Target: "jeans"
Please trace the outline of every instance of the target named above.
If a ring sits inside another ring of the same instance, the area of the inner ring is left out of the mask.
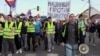
[[[48,49],[49,49],[53,48],[51,47],[54,46],[54,34],[47,34],[48,45]]]
[[[73,45],[70,44],[66,44],[66,56],[75,56],[75,52],[78,46],[77,44],[73,44]]]
[[[22,47],[27,48],[27,34],[22,34]]]
[[[96,32],[92,33],[89,32],[89,43],[92,42],[92,44],[95,44]]]

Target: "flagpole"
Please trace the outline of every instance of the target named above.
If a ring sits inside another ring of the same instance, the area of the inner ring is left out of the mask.
[[[10,6],[10,9],[9,14],[12,15],[12,10]]]
[[[6,16],[7,14],[7,6],[8,5],[4,4],[4,12]]]

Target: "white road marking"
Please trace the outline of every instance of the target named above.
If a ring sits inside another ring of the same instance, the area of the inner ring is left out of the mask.
[[[58,56],[58,54],[50,53],[48,54],[46,55],[48,56]]]

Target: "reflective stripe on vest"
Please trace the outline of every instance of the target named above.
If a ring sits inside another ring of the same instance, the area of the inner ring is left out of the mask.
[[[35,28],[33,23],[28,22],[27,32],[35,32]]]
[[[85,29],[85,23],[83,19],[82,21],[78,23],[78,29],[81,29],[82,33]]]
[[[65,37],[66,29],[66,25],[64,28],[64,32],[62,32],[63,39]]]
[[[3,34],[3,38],[14,39],[14,33],[12,33],[12,36],[9,36],[9,35],[11,32],[11,30],[14,24],[14,22],[10,22],[9,26],[7,20],[5,23],[4,29],[3,32],[4,30]]]
[[[22,25],[22,21],[21,23],[20,21],[17,28],[17,25],[15,21],[16,26],[15,31],[15,35],[18,34],[20,34]]]
[[[82,21],[78,23],[78,37],[80,37],[80,32],[82,32],[82,34],[85,33],[85,23],[83,19]]]
[[[47,34],[54,34],[55,32],[55,26],[54,26],[52,21],[51,23],[51,25],[48,21],[47,26]]]
[[[0,30],[0,36],[4,35],[3,34],[3,30],[1,28]],[[2,27],[1,23],[0,26],[1,27]]]

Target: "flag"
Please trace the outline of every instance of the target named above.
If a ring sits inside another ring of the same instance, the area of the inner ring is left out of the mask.
[[[29,9],[26,14],[26,17],[29,18],[29,16],[33,16],[32,15],[31,9]]]
[[[30,8],[27,13],[29,16],[32,16],[32,13]]]
[[[15,8],[16,6],[16,0],[5,0],[5,2],[10,6],[8,7]]]
[[[14,11],[16,7],[16,0],[5,0],[5,1],[8,5],[10,8],[9,14],[12,15],[12,11]]]

